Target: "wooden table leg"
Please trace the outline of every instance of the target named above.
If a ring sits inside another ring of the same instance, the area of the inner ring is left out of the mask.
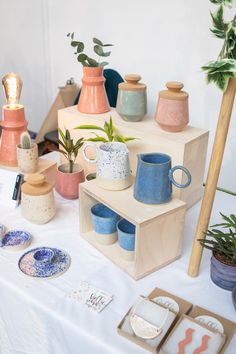
[[[211,158],[209,166],[206,184],[197,227],[188,270],[188,274],[193,277],[198,275],[203,249],[198,240],[205,238],[205,232],[207,231],[211,214],[213,204],[216,190],[223,157],[225,145],[226,141],[233,107],[236,89],[236,78],[230,78],[227,89],[223,95],[221,106],[214,142]]]

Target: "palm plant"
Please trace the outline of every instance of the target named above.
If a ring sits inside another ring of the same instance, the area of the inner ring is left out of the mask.
[[[101,131],[106,134],[104,138],[104,136],[100,136],[94,132],[91,133],[95,135],[95,137],[93,138],[85,139],[86,141],[99,142],[104,142],[102,143],[111,142],[120,142],[125,143],[136,139],[138,138],[132,137],[125,137],[118,133],[115,128],[113,124],[112,118],[110,115],[110,118],[109,123],[105,121],[103,128],[99,126],[95,125],[81,125],[74,128],[75,129],[97,130]]]
[[[205,233],[209,238],[199,240],[201,244],[204,248],[210,249],[214,254],[219,255],[223,257],[234,265],[236,266],[236,216],[232,213],[229,217],[221,213],[220,214],[224,222],[218,224],[212,225],[210,229]],[[227,233],[222,229],[228,229]]]
[[[207,73],[207,82],[209,83],[213,82],[223,91],[225,91],[228,85],[229,79],[236,76],[236,14],[232,21],[225,21],[224,16],[224,6],[231,7],[236,4],[236,0],[209,0],[213,3],[218,5],[217,11],[211,14],[213,23],[213,27],[211,31],[216,37],[223,40],[223,45],[218,57],[216,61],[211,61],[201,68]]]

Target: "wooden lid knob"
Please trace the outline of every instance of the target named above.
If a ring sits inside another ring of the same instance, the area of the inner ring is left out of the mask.
[[[28,174],[26,180],[30,185],[42,185],[45,181],[45,176],[42,174],[35,173],[33,174]]]
[[[128,75],[124,75],[126,76],[124,77],[127,82],[127,83],[136,84],[141,80],[141,76],[136,74],[126,74]]]
[[[180,92],[181,90],[184,86],[181,82],[176,82],[172,81],[174,82],[167,82],[166,86],[168,89],[169,90],[175,92]]]

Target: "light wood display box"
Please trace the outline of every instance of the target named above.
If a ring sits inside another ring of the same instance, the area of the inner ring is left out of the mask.
[[[138,202],[133,197],[133,186],[121,191],[110,191],[102,189],[96,185],[96,180],[91,181],[80,184],[80,201],[79,205],[80,221],[80,233],[82,237],[102,253],[114,263],[136,280],[141,278],[175,260],[180,257],[183,237],[183,231],[186,207],[186,203],[177,199],[173,199],[169,203],[158,205],[149,205]],[[95,203],[102,203],[113,210],[118,214],[132,223],[136,226],[135,247],[135,256],[134,261],[129,261],[123,260],[120,255],[120,248],[117,241],[114,245],[102,245],[96,241],[95,232],[92,225],[90,209]]]
[[[172,166],[179,165],[183,165],[188,168],[192,176],[192,183],[188,188],[180,189],[173,187],[173,193],[175,197],[187,203],[187,206],[190,207],[202,198],[203,192],[203,182],[208,139],[208,131],[201,129],[188,126],[184,131],[177,133],[171,133],[161,130],[153,118],[148,117],[139,122],[126,122],[120,117],[114,109],[107,113],[96,115],[89,115],[78,112],[77,106],[72,106],[58,111],[58,125],[62,130],[69,129],[72,137],[76,139],[82,136],[86,138],[93,136],[90,130],[75,130],[74,128],[79,125],[88,124],[103,126],[105,121],[112,117],[114,125],[121,134],[125,136],[133,136],[140,139],[128,143],[128,147],[130,151],[130,159],[132,174],[135,175],[137,163],[137,154],[151,152],[160,152],[169,154],[172,158]],[[85,162],[82,156],[82,149],[78,155],[77,162],[84,166],[85,174],[95,172],[96,166]],[[179,183],[185,182],[185,177],[181,171],[177,171],[174,176]],[[100,131],[96,131],[99,135],[104,133]]]

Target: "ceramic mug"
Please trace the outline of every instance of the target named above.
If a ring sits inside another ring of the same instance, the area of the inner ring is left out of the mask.
[[[52,263],[53,262],[55,257],[55,253],[52,249],[45,247],[40,249],[34,253],[33,257],[37,266],[43,267],[48,265]]]
[[[125,259],[126,260],[132,261],[134,259],[135,241],[135,234],[136,226],[131,223],[125,219],[121,219],[117,224],[118,240],[119,245],[121,249],[120,248],[121,253],[121,257]]]
[[[104,205],[100,203],[94,205],[91,209],[91,214],[92,222],[95,232],[98,234],[96,238],[98,242],[102,244],[109,245],[115,243],[117,240],[117,234],[116,225],[118,221],[120,218],[118,214],[116,213],[111,209]]]
[[[115,142],[102,143],[99,147],[93,143],[87,143],[83,148],[83,155],[85,160],[90,163],[97,163],[96,177],[96,181],[99,186],[105,189],[112,190],[122,190],[130,186],[132,183],[130,171],[129,155],[129,151],[124,143]],[[90,159],[87,155],[87,148],[91,148],[95,150],[96,155],[95,159]]]
[[[138,162],[135,185],[134,188],[134,198],[139,201],[148,204],[160,204],[165,203],[171,200],[172,196],[172,184],[179,188],[185,188],[190,185],[191,181],[191,175],[189,171],[184,167],[178,165],[172,168],[171,165],[171,156],[161,153],[147,153],[138,155]],[[173,175],[176,170],[182,170],[186,174],[187,178],[187,182],[184,184],[180,184],[175,180]]]

